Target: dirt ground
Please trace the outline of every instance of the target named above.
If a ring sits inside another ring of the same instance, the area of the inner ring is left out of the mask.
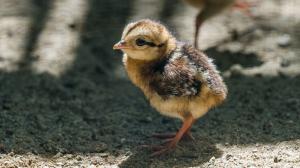
[[[119,40],[124,25],[130,21],[147,17],[160,20],[166,24],[180,40],[191,42],[193,38],[193,20],[197,11],[179,1],[167,0],[163,1],[157,0],[108,0],[0,0],[0,167],[118,167],[125,168],[156,167],[160,168],[175,167],[300,167],[300,49],[300,0],[271,0],[259,2],[252,10],[253,16],[249,17],[238,11],[229,11],[206,22],[201,30],[200,45],[207,54],[214,59],[229,88],[228,100],[221,106],[212,110],[191,128],[196,141],[182,141],[177,149],[169,155],[156,158],[149,158],[151,151],[138,147],[143,144],[160,143],[149,135],[154,132],[175,132],[180,126],[180,121],[162,116],[151,108],[141,92],[131,84],[124,72],[121,61],[121,53],[112,51],[112,45]]]

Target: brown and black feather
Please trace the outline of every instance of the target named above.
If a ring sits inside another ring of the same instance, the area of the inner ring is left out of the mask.
[[[201,91],[201,85],[204,83],[211,89],[216,93],[227,92],[226,87],[223,82],[211,61],[208,57],[198,50],[187,44],[178,43],[176,49],[174,50],[162,59],[154,62],[145,67],[144,71],[144,75],[150,77],[149,84],[150,89],[155,91],[159,95],[165,99],[172,97],[192,97],[198,95]]]

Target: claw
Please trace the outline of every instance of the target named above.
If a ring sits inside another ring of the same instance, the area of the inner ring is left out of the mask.
[[[168,144],[169,143],[173,141],[173,138],[171,138],[163,140],[162,145]]]
[[[162,133],[164,134],[159,133],[155,133],[151,135],[153,136],[152,137],[160,139],[166,139],[173,138],[177,135],[174,133]]]
[[[160,155],[170,152],[170,149],[166,148],[163,149],[158,151],[157,151],[151,154],[150,157],[160,156]]]
[[[164,145],[140,145],[141,148],[147,148],[153,151],[155,151],[149,156],[152,157],[153,157],[161,155],[169,152],[174,149],[176,145],[174,147],[171,142],[172,142],[172,139],[168,141],[168,145],[162,146]],[[166,141],[165,143],[167,143]]]
[[[174,149],[175,149],[176,146],[175,139],[171,139],[167,145],[160,149],[152,153],[150,156],[153,157],[168,153]]]

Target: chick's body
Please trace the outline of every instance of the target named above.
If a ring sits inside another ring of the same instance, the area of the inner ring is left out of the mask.
[[[129,24],[124,30],[121,41],[113,47],[116,49],[120,49],[124,52],[123,61],[129,77],[135,85],[141,89],[150,102],[152,106],[163,115],[179,118],[183,121],[183,126],[175,136],[168,146],[154,154],[160,154],[175,146],[182,136],[188,134],[192,124],[196,119],[202,116],[211,108],[221,103],[226,97],[227,93],[227,89],[221,77],[210,59],[204,54],[190,45],[179,42],[174,38],[164,26],[159,23],[149,20],[142,20]]]
[[[176,48],[162,59],[149,62],[144,62],[130,58],[130,56],[124,55],[123,60],[128,74],[133,83],[141,89],[149,100],[152,106],[158,110],[161,114],[182,119],[183,121],[186,116],[192,115],[196,119],[205,114],[210,108],[219,104],[225,99],[227,91],[225,86],[210,60],[202,53],[192,48],[191,46],[183,44],[177,44]]]

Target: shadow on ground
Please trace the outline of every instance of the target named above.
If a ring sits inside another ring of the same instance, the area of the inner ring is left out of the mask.
[[[31,3],[35,6],[37,10],[36,11],[32,13],[32,23],[30,26],[30,28],[27,36],[25,41],[24,42],[26,45],[24,54],[23,59],[19,64],[21,68],[26,68],[30,67],[31,63],[34,61],[34,57],[31,55],[34,48],[38,40],[38,38],[45,25],[47,21],[48,13],[49,15],[49,10],[52,6],[52,1],[46,0],[31,0]]]
[[[262,65],[263,62],[259,60],[259,58],[254,54],[250,54],[238,53],[240,52],[235,53],[228,51],[222,51],[224,52],[216,51],[218,50],[214,47],[208,49],[204,52],[210,57],[213,58],[215,63],[219,70],[223,72],[224,71],[229,70],[233,65],[238,64],[241,66],[246,68],[251,67],[257,67],[261,65]]]
[[[198,121],[194,126],[192,130],[193,134],[197,137],[195,144],[191,143],[184,143],[184,151],[180,148],[170,155],[157,159],[149,159],[150,151],[146,151],[137,150],[128,160],[123,163],[121,167],[139,167],[148,165],[148,167],[170,167],[195,166],[207,161],[213,156],[216,158],[220,157],[222,152],[217,149],[215,144],[238,145],[247,145],[259,143],[263,143],[271,144],[284,141],[292,140],[300,138],[300,124],[297,122],[300,118],[300,114],[299,110],[300,104],[299,95],[300,97],[300,91],[297,87],[300,83],[300,78],[291,79],[286,78],[236,77],[226,80],[230,92],[228,100],[224,105],[212,111]],[[158,130],[164,132],[173,131],[173,124],[163,124],[163,119],[160,123],[154,123]],[[144,126],[141,124],[142,131]],[[158,143],[151,141],[150,143]],[[174,124],[179,126],[179,123]]]
[[[113,78],[113,72],[115,68],[119,65],[121,61],[121,57],[113,53],[112,46],[120,40],[121,34],[125,24],[127,24],[130,13],[130,10],[132,6],[132,1],[128,0],[120,2],[116,0],[109,1],[89,0],[90,8],[85,21],[81,35],[81,45],[79,46],[77,51],[78,53],[77,59],[73,67],[77,71],[94,71],[97,79],[97,74],[103,74]],[[86,70],[87,67],[90,70]]]
[[[222,106],[210,112],[195,124],[192,131],[197,140],[192,143],[183,141],[173,154],[157,158],[149,158],[150,151],[137,148],[140,144],[157,144],[158,141],[149,137],[152,132],[175,132],[180,125],[179,121],[162,117],[150,107],[140,91],[126,80],[106,79],[105,75],[99,75],[97,79],[89,77],[90,71],[85,75],[79,76],[65,76],[60,79],[54,78],[48,75],[34,75],[30,72],[5,73],[1,74],[0,100],[1,106],[0,127],[2,131],[0,135],[3,146],[1,151],[5,153],[12,151],[19,153],[32,152],[38,154],[52,155],[58,152],[65,153],[81,153],[108,152],[114,155],[118,155],[120,150],[129,150],[134,154],[121,164],[121,167],[151,167],[194,166],[206,162],[212,157],[220,157],[222,152],[214,145],[218,143],[230,145],[246,145],[260,143],[273,143],[300,138],[300,125],[298,121],[300,117],[299,108],[300,110],[299,91],[300,78],[284,78],[280,77],[272,78],[236,76],[226,80],[230,92],[227,102]]]
[[[144,149],[140,148],[131,156],[124,162],[120,166],[121,168],[132,167],[146,167],[144,168],[153,167],[185,167],[198,166],[204,163],[209,161],[213,156],[217,158],[221,157],[222,153],[209,138],[197,136],[195,141],[184,140],[179,143],[176,149],[169,154],[158,157],[150,157],[151,152]]]

